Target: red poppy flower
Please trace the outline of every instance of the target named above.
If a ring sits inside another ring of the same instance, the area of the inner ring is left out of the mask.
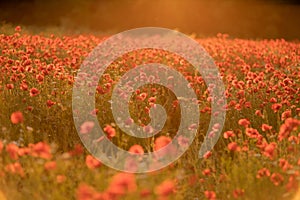
[[[273,142],[269,144],[264,148],[263,156],[264,154],[267,158],[268,157],[272,160],[274,158],[276,151],[275,151],[277,147],[277,144],[274,142]]]
[[[94,122],[90,121],[87,121],[83,123],[80,127],[80,133],[82,134],[86,134],[91,132],[94,126]]]
[[[211,174],[211,170],[209,169],[204,169],[202,172],[203,175],[206,176],[210,176]]]
[[[20,32],[21,30],[21,26],[16,26],[15,29],[16,32]]]
[[[246,128],[250,125],[250,121],[247,119],[240,119],[238,122],[238,124],[245,127]]]
[[[83,145],[77,144],[76,144],[73,150],[72,150],[68,153],[72,156],[76,156],[81,155],[84,151],[83,147],[81,146]]]
[[[240,148],[236,142],[232,142],[227,145],[229,146],[227,146],[230,151],[239,151],[240,149]]]
[[[277,173],[273,173],[270,178],[270,179],[273,183],[276,187],[277,186],[283,182],[284,180],[283,176],[281,174]]]
[[[56,104],[57,103],[50,100],[46,100],[48,101],[46,103],[48,108],[52,107],[55,103]]]
[[[14,88],[14,85],[12,84],[7,84],[6,87],[9,91],[10,90]]]
[[[48,161],[50,162],[46,162],[44,165],[45,170],[50,171],[56,169],[56,165],[57,166],[55,161]]]
[[[30,89],[30,96],[32,97],[36,96],[40,93],[38,89],[37,88],[34,88]]]
[[[62,183],[66,181],[66,176],[64,175],[57,175],[56,178],[56,182],[58,183]]]
[[[125,192],[135,192],[137,189],[136,181],[135,176],[134,174],[126,173],[119,173],[115,175],[114,175],[110,183],[108,190],[108,192],[112,192],[117,190],[115,189],[119,190],[120,194],[119,192],[120,195],[125,194]]]
[[[86,158],[85,163],[86,161],[86,164],[89,169],[94,169],[99,168],[102,164],[101,162],[92,156],[91,155],[87,155]]]
[[[10,164],[9,164],[5,166],[5,170],[10,173],[13,174],[17,174],[21,176],[22,177],[24,177],[25,173],[24,174],[24,170],[19,162],[14,163]]]
[[[107,124],[103,130],[106,132],[108,139],[110,139],[116,136],[116,132],[114,128],[112,126],[108,125]]]
[[[39,157],[45,159],[50,159],[52,158],[51,149],[49,145],[43,142],[39,142],[35,144],[30,144],[31,150],[32,148],[31,155],[34,157]]]
[[[172,141],[170,137],[165,136],[161,136],[157,138],[156,138],[154,146],[154,150],[156,151],[162,148],[167,145]]]
[[[6,153],[7,151],[11,159],[16,160],[19,158],[18,154],[19,148],[16,144],[12,143],[11,143],[7,145],[6,146]]]
[[[252,128],[246,128],[246,131],[245,129],[246,134],[249,138],[253,138],[260,139],[262,137],[256,129]]]
[[[210,151],[206,152],[203,156],[205,159],[209,159],[207,158],[211,157],[212,153],[213,152]]]
[[[224,138],[227,139],[231,137],[234,137],[235,135],[233,131],[228,131],[224,132]]]
[[[292,116],[291,111],[289,110],[285,111],[284,111],[281,116],[281,120],[283,121],[288,118]]]
[[[17,111],[11,114],[11,122],[14,124],[18,124],[23,122],[24,120],[24,118],[22,112],[18,111]]]
[[[265,177],[269,177],[271,175],[269,170],[267,168],[264,168],[260,169],[257,173],[256,178],[260,179],[261,178],[267,176]]]
[[[76,194],[77,200],[89,200],[94,199],[94,197],[96,194],[96,190],[92,187],[86,184],[82,183],[83,184],[80,184],[76,191]]]
[[[261,111],[260,110],[256,110],[255,115],[262,117],[263,117],[263,115]]]
[[[175,187],[176,185],[174,180],[166,180],[160,184],[155,188],[155,192],[158,196],[165,197],[166,197],[174,193],[175,193]]]
[[[276,103],[274,105],[273,103],[271,107],[272,109],[275,113],[279,111],[282,107],[282,104]]]
[[[268,131],[272,129],[272,126],[270,126],[266,124],[262,124],[262,128],[261,126],[263,132],[264,131]]]
[[[287,171],[287,170],[292,168],[292,165],[285,159],[281,158],[280,160],[279,158],[279,166],[283,171]]]
[[[216,193],[213,191],[205,191],[204,193],[205,197],[209,200],[216,200]]]
[[[144,151],[142,146],[136,144],[136,145],[131,146],[129,150],[130,153],[142,155],[144,154]]]

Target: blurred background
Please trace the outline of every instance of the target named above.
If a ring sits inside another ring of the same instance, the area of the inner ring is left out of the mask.
[[[248,38],[283,38],[289,40],[296,40],[300,39],[300,2],[295,0],[185,0],[0,0],[0,22],[4,24],[25,26],[36,32],[42,32],[45,30],[58,30],[65,31],[69,33],[99,33],[110,34],[137,27],[152,26],[164,27],[178,30],[187,34],[195,34],[199,37],[215,36],[218,33],[228,33],[231,37]]]

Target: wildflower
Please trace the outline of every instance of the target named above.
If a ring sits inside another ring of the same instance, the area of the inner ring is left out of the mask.
[[[80,127],[80,132],[81,134],[85,134],[90,133],[94,126],[94,122],[90,121],[87,121],[83,123]]]
[[[179,105],[179,101],[178,100],[174,100],[172,103],[172,107],[175,108]]]
[[[88,168],[90,169],[94,169],[99,168],[102,164],[101,162],[92,156],[91,155],[87,155],[86,158],[85,162]]]
[[[264,148],[263,156],[264,155],[269,158],[272,159],[274,158],[275,154],[275,152],[277,145],[275,142],[273,142],[269,144]]]
[[[273,173],[270,178],[270,179],[275,186],[277,186],[284,181],[284,179],[282,175],[278,173]]]
[[[110,139],[116,136],[116,133],[115,129],[111,126],[109,125],[105,125],[107,126],[103,129],[107,134],[108,139]]]
[[[205,197],[209,200],[216,200],[216,193],[213,191],[205,191],[204,193]]]
[[[26,176],[25,175],[24,171],[20,163],[18,162],[10,164],[9,164],[5,166],[5,170],[10,173],[13,174],[17,174],[21,176],[22,177]]]
[[[56,103],[50,100],[46,100],[48,101],[46,103],[48,108],[52,107],[55,103],[56,105]]]
[[[282,107],[282,104],[276,103],[274,105],[273,103],[271,107],[272,109],[275,113],[279,111]]]
[[[271,175],[269,170],[267,168],[264,168],[260,169],[257,173],[256,178],[260,179],[261,178],[267,176],[265,177],[269,177]]]
[[[250,125],[250,121],[247,119],[240,119],[238,122],[238,124],[245,127],[246,128]]]
[[[285,138],[287,138],[290,134],[291,130],[288,128],[286,124],[282,124],[280,127],[279,133],[278,136],[279,141],[281,141]]]
[[[195,130],[197,128],[197,124],[191,124],[188,128],[188,130]]]
[[[243,196],[245,192],[244,189],[235,189],[233,192],[233,197],[236,199]]]
[[[37,88],[34,88],[30,89],[30,96],[32,97],[36,96],[40,93],[38,89]]]
[[[27,109],[28,111],[32,111],[33,109],[33,107],[32,106],[28,106]]]
[[[300,120],[295,119],[291,118],[287,118],[285,121],[285,123],[291,131],[296,130],[299,125],[300,127]]]
[[[138,159],[136,159],[136,158],[132,156],[128,156],[125,160],[124,166],[125,170],[132,173],[132,172],[136,172],[138,169]],[[140,159],[142,159],[141,157]]]
[[[113,195],[119,196],[123,195],[127,192],[132,193],[130,192],[134,192],[137,190],[136,179],[135,181],[135,176],[134,174],[126,173],[119,173],[115,175],[114,175],[107,190],[108,190],[109,193]]]
[[[291,174],[288,180],[288,184],[287,182],[286,187],[287,191],[296,190],[300,187],[298,186],[299,184],[297,178],[296,180],[296,175],[292,174],[292,176]]]
[[[76,144],[74,148],[74,149],[69,152],[70,155],[73,156],[81,155],[84,151],[82,145],[78,144]]]
[[[189,145],[189,139],[181,135],[180,135],[177,139],[179,145],[183,147],[188,147]]]
[[[290,142],[294,143],[299,144],[299,138],[293,135],[289,137],[288,140]]]
[[[129,150],[129,152],[134,154],[143,155],[144,153],[143,147],[140,146],[140,145],[134,144],[136,145],[131,146]]]
[[[145,92],[142,93],[137,96],[137,98],[138,100],[143,101],[147,98],[147,93],[143,93]]]
[[[148,125],[143,127],[143,131],[148,134],[154,133],[153,132],[154,130],[152,126]],[[150,111],[150,109],[146,109],[149,111]]]
[[[212,130],[213,128],[213,131],[217,132],[220,128],[220,124],[219,123],[215,123],[217,124],[214,124]]]
[[[228,131],[224,132],[224,138],[227,139],[231,137],[234,137],[235,135],[233,131]]]
[[[256,129],[252,128],[246,128],[246,132],[245,130],[247,136],[250,138],[254,138],[258,139],[262,137]]]
[[[36,75],[36,80],[40,83],[42,83],[44,79],[44,76],[40,74]]]
[[[11,143],[7,145],[6,146],[6,153],[7,151],[11,159],[16,160],[20,157],[18,157],[18,152],[19,148],[16,144],[12,143]]]
[[[277,102],[276,98],[273,97],[270,99],[270,103],[277,103]]]
[[[260,110],[256,110],[255,115],[262,117],[263,117],[263,115],[261,111]]]
[[[262,128],[261,126],[262,131],[268,131],[272,129],[272,126],[270,126],[266,124],[262,124]]]
[[[80,184],[76,191],[76,194],[77,200],[89,200],[93,199],[96,194],[96,192],[94,188],[86,184],[82,183],[83,184]]]
[[[291,111],[292,110],[286,110],[288,111],[284,111],[281,115],[281,120],[283,121],[288,118],[292,116]]]
[[[100,109],[96,109],[92,110],[91,114],[92,116],[96,116],[98,114],[99,110]]]
[[[58,183],[62,183],[66,181],[66,176],[64,175],[57,175],[56,178],[56,182]]]
[[[22,112],[18,111],[17,111],[11,114],[11,122],[14,124],[18,124],[23,122],[24,120],[24,118]]]
[[[212,154],[212,152],[210,151],[208,151],[202,156],[206,159],[208,159]]]
[[[20,89],[24,91],[27,91],[28,89],[28,85],[25,83],[21,83],[20,85]]]
[[[155,194],[161,197],[166,197],[174,193],[175,193],[175,181],[173,180],[165,180],[165,181],[158,185],[155,189]]]
[[[209,169],[204,169],[202,172],[203,175],[206,176],[210,176],[211,174],[211,170]]]
[[[55,161],[48,161],[50,162],[46,162],[44,165],[45,170],[50,171],[56,169],[56,165],[57,166]]]
[[[14,85],[12,84],[7,84],[6,87],[9,91],[10,90],[14,88]]]
[[[240,149],[240,148],[236,142],[232,142],[227,145],[229,146],[227,146],[230,151],[239,151]]]
[[[170,137],[165,136],[161,136],[157,138],[156,138],[154,146],[154,150],[157,151],[162,148],[166,146],[167,145],[172,141]]]
[[[149,103],[155,103],[156,101],[156,97],[150,97],[148,100]]]
[[[32,148],[31,155],[34,157],[39,157],[45,159],[50,159],[52,158],[51,149],[49,145],[43,142],[39,142],[36,144],[31,144],[30,147]]]
[[[281,158],[280,160],[279,158],[279,166],[283,171],[287,171],[287,170],[292,168],[292,167],[287,160]]]
[[[125,124],[128,126],[129,126],[135,121],[131,118],[129,118],[125,120]]]
[[[21,27],[20,26],[16,26],[15,29],[16,32],[20,32],[21,31]]]
[[[280,130],[278,136],[279,141],[281,141],[285,138],[289,137],[290,133],[294,130],[296,130],[299,125],[300,127],[300,120],[295,119],[291,118],[287,118],[285,121],[285,123],[281,125]]]
[[[24,148],[19,148],[18,153],[19,156],[29,155],[31,151],[31,149],[27,147],[22,147]]]

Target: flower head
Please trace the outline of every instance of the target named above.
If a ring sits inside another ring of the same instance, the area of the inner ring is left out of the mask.
[[[24,118],[22,112],[18,111],[17,111],[11,114],[11,122],[14,124],[18,124],[23,122],[24,120]]]

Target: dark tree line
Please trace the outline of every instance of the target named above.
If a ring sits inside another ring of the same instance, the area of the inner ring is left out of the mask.
[[[300,1],[292,0],[215,0],[154,0],[152,1],[144,0],[44,0],[0,0],[0,22],[42,27],[49,26],[64,27],[68,29],[85,29],[99,31],[115,32],[137,27],[150,26],[158,26],[170,28],[177,28],[181,31],[188,33],[197,33],[205,36],[210,35],[214,35],[219,32],[229,33],[230,35],[238,37],[267,38],[276,38],[280,37],[288,39],[298,39],[300,36]]]

